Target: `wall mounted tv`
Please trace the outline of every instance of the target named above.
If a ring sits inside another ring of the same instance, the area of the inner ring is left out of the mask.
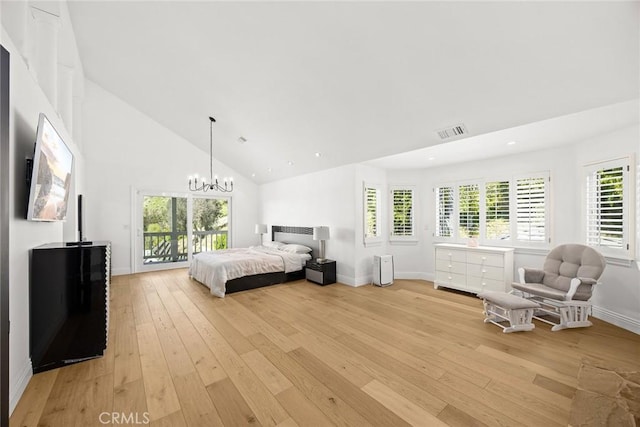
[[[61,221],[66,219],[67,207],[71,183],[73,163],[73,154],[45,115],[41,112],[39,116],[34,154],[31,173],[29,198],[27,210],[27,219],[35,221]]]

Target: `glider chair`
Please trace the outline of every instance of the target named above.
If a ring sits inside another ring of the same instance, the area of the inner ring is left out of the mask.
[[[591,304],[589,300],[592,295],[593,286],[597,284],[606,264],[604,257],[598,252],[590,247],[578,244],[563,244],[555,248],[547,255],[542,269],[518,268],[519,281],[512,284],[513,289],[521,292],[524,297],[541,305],[535,312],[534,318],[546,323],[553,325],[552,332],[568,328],[587,327],[593,324],[587,319],[591,311]],[[549,316],[558,320],[558,324],[539,316]]]

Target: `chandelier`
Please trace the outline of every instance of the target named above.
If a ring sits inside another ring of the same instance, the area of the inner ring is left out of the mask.
[[[198,178],[198,175],[193,176],[189,176],[189,187],[190,191],[201,191],[205,192],[211,190],[211,191],[226,192],[233,192],[233,177],[224,177],[222,183],[219,183],[218,176],[213,174],[213,164],[212,143],[213,139],[212,134],[213,123],[217,121],[213,117],[209,117],[210,123],[210,179],[208,183],[205,178]]]

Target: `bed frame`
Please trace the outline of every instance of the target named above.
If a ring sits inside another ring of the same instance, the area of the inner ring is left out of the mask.
[[[246,276],[230,280],[226,282],[226,294],[278,284],[305,278],[304,267],[302,270],[290,273],[278,272]],[[272,240],[288,243],[295,243],[304,245],[312,248],[311,257],[315,258],[318,252],[318,248],[316,242],[312,240],[313,231],[313,227],[281,226],[274,225],[272,228]]]

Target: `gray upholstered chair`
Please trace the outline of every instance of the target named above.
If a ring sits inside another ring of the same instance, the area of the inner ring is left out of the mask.
[[[588,246],[577,244],[564,244],[555,248],[547,255],[542,269],[518,268],[519,281],[512,284],[514,290],[520,291],[524,297],[538,302],[544,307],[537,311],[536,319],[554,325],[553,331],[569,328],[591,326],[591,322],[587,320],[591,310],[590,299],[592,295],[593,286],[596,285],[606,266],[606,261],[600,253]],[[555,323],[539,316],[550,315],[559,319],[559,323]]]

